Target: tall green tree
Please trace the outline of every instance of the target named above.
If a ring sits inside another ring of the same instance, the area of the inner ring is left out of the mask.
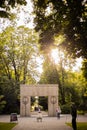
[[[51,58],[50,59],[49,54],[47,55],[46,53],[45,58],[45,60],[43,64],[43,72],[40,78],[39,84],[40,83],[41,84],[45,83],[46,84],[58,84],[59,90],[59,99],[61,97],[62,104],[63,103],[65,103],[65,95],[64,86],[62,84],[61,77],[63,76],[60,76],[61,74],[60,75],[55,64]]]
[[[73,69],[70,68],[75,65],[75,61],[73,59],[71,62],[71,59],[67,59],[63,57],[60,57],[60,60],[58,64],[55,64],[55,63],[52,59],[48,53],[48,58],[46,53],[45,60],[43,66],[43,72],[40,79],[39,83],[46,83],[46,84],[48,83],[55,84],[55,83],[59,85],[59,102],[61,106],[62,110],[62,112],[67,113],[71,112],[70,111],[70,106],[72,102],[75,102],[78,107],[78,109],[82,109],[82,111],[84,107],[82,106],[85,106],[86,100],[85,101],[86,97],[86,82],[84,78],[80,69],[76,72],[73,72]]]
[[[38,75],[36,70],[37,66],[36,58],[38,55],[38,35],[34,31],[22,26],[20,27],[15,28],[11,26],[12,27],[7,27],[4,31],[0,33],[0,70],[0,87],[1,91],[0,95],[4,95],[4,98],[6,102],[6,105],[4,109],[4,112],[8,112],[17,111],[19,110],[19,92],[21,82],[22,84],[29,83],[27,84],[36,83],[35,75],[36,76]],[[12,99],[14,100],[11,100]]]
[[[33,1],[34,5],[34,12],[36,15],[34,21],[36,26],[35,27],[36,31],[39,32],[39,41],[41,49],[48,53],[49,53],[50,47],[51,46],[55,46],[65,51],[66,50],[70,56],[75,58],[78,57],[82,56],[85,59],[87,59],[87,49],[86,45],[87,37],[87,25],[86,27],[87,19],[87,5],[86,1],[82,0],[59,0],[61,1],[55,0],[41,0],[43,1],[38,0],[37,1]],[[56,42],[56,37],[60,37],[61,36],[65,39],[60,42],[61,38],[57,41]],[[64,76],[64,83],[66,87],[66,80]],[[73,86],[72,88],[74,89],[74,85],[72,84],[69,86]],[[63,69],[62,73],[65,73],[63,68],[62,71]],[[85,70],[83,71],[85,72]],[[85,74],[87,73],[83,73]],[[84,85],[83,87],[85,87]]]
[[[59,78],[56,68],[55,64],[50,60],[49,55],[45,57],[45,60],[43,66],[43,72],[41,76],[41,78],[39,82],[39,83],[43,83],[42,84],[44,83],[49,84],[60,84]]]
[[[2,34],[1,32],[1,42],[0,46],[1,45],[3,49],[3,53],[1,49],[1,61],[5,68],[6,74],[7,75],[9,79],[14,78],[17,83],[20,81],[23,81],[24,83],[28,82],[26,81],[30,76],[30,79],[33,75],[33,72],[35,75],[34,67],[36,67],[36,63],[34,62],[38,53],[38,48],[37,44],[38,40],[38,36],[33,32],[27,28],[25,28],[21,26],[16,29],[15,29],[12,27],[7,28]]]

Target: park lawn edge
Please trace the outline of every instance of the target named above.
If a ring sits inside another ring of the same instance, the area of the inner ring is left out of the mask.
[[[12,122],[0,122],[0,130],[12,130],[12,128],[16,126],[18,123]]]
[[[77,122],[77,130],[87,130],[87,122]],[[72,124],[70,123],[65,123],[69,126],[72,127]]]

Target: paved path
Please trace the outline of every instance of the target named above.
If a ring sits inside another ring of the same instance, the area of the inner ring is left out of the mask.
[[[71,122],[71,116],[69,115],[61,115],[61,117],[62,118],[58,119],[55,117],[50,117],[44,116],[42,122],[37,122],[35,115],[34,116],[28,117],[22,117],[18,116],[18,125],[17,125],[11,130],[72,130],[72,128],[66,125],[66,122]],[[10,116],[0,116],[0,122],[9,122],[10,120]],[[87,122],[87,116],[78,116],[77,121],[80,122],[80,121],[83,122],[81,121]]]
[[[17,126],[12,129],[15,130],[72,130],[72,128],[68,127],[65,123],[65,121],[63,117],[60,118],[62,119],[58,119],[55,117],[43,117],[43,118],[42,122],[37,122],[36,118],[35,117],[27,118],[23,117],[25,118],[19,118],[19,122]]]

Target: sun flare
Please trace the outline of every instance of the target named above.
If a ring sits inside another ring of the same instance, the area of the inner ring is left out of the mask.
[[[69,66],[71,66],[69,65],[70,63],[68,62],[69,59],[66,59],[65,55],[63,51],[59,51],[58,48],[57,49],[53,49],[51,50],[51,58],[52,60],[57,65],[60,64],[61,61],[62,59],[62,63],[64,63],[64,67],[65,69],[69,69]],[[81,57],[76,59],[74,66],[71,68],[73,71],[79,71],[82,66],[82,61],[84,60]],[[66,60],[67,60],[67,61]],[[66,61],[66,62],[65,61]],[[62,64],[63,65],[63,64]]]
[[[52,49],[51,54],[52,60],[56,63],[54,64],[58,64],[60,60],[59,53],[58,49]]]

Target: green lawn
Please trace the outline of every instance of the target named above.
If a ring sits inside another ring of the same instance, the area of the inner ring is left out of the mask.
[[[0,130],[10,130],[18,123],[1,123],[0,121]]]
[[[87,130],[87,123],[85,122],[78,122],[77,125],[77,130]],[[71,123],[65,123],[70,126],[71,126]]]

